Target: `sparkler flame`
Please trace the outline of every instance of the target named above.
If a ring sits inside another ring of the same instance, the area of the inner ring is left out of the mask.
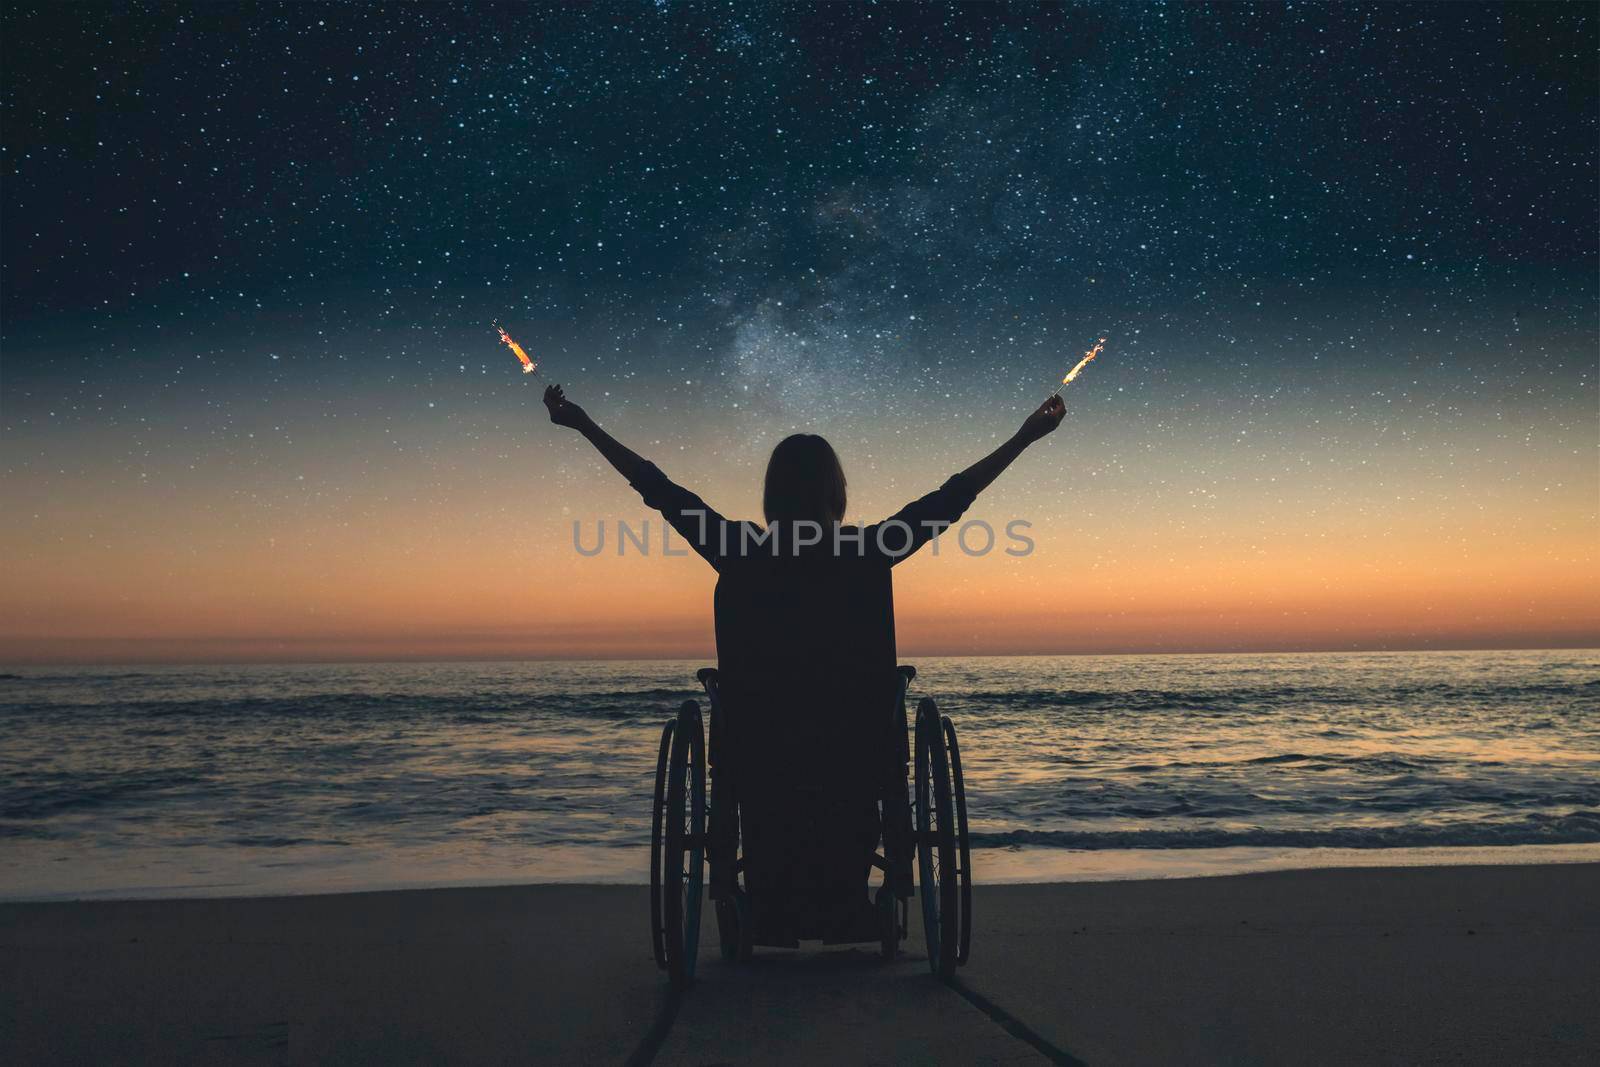
[[[537,374],[538,364],[529,357],[524,350],[498,323],[493,323],[502,342],[508,346],[521,363],[523,374]]]
[[[1106,338],[1101,338],[1095,344],[1073,368],[1063,377],[1061,384],[1063,386],[1072,383],[1086,365],[1095,359],[1101,352],[1106,342]]]
[[[1068,384],[1072,382],[1086,365],[1097,357],[1103,349],[1106,339],[1101,337],[1090,350],[1086,352],[1084,358],[1066,374],[1062,380],[1062,384]]]

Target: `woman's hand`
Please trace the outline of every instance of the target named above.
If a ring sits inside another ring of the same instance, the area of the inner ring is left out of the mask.
[[[581,407],[566,399],[561,386],[557,384],[546,388],[543,399],[550,415],[551,422],[557,425],[581,430],[592,422]]]
[[[1026,419],[1017,435],[1026,443],[1031,444],[1043,438],[1056,429],[1064,418],[1065,406],[1062,397],[1058,394],[1054,394]]]

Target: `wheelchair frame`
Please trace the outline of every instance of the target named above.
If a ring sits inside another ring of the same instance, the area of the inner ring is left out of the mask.
[[[663,728],[657,762],[651,824],[651,929],[654,958],[678,988],[692,983],[696,971],[706,862],[710,862],[709,894],[716,916],[722,958],[746,962],[753,952],[750,898],[744,886],[737,770],[726,750],[726,711],[721,704],[718,670],[704,667],[697,675],[710,703],[710,739],[707,745],[699,702],[687,699]],[[890,961],[906,937],[915,862],[930,969],[945,980],[969,957],[971,921],[971,863],[963,777],[955,727],[928,696],[918,702],[913,746],[907,725],[906,694],[916,668],[902,664],[895,709],[897,750],[887,754],[893,767],[879,796],[883,851],[873,853],[871,864],[884,874],[874,902],[878,910],[880,951]],[[707,770],[712,784],[709,809],[706,800]]]

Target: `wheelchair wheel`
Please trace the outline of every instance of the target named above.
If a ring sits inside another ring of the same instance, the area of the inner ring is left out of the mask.
[[[653,956],[659,967],[665,969],[667,965],[663,932],[662,876],[664,853],[664,823],[667,771],[676,720],[669,720],[663,728],[658,755],[654,787],[651,830],[650,889],[651,930]]]
[[[949,768],[943,732],[935,703],[926,697],[919,705],[916,722],[915,785],[919,887],[930,966],[939,977],[947,980],[954,975],[959,947],[959,907],[954,816]]]
[[[693,981],[697,960],[703,888],[706,811],[704,739],[699,705],[689,700],[681,707],[672,737],[667,777],[661,889],[663,919],[662,932],[668,973],[674,986],[685,987]]]
[[[956,869],[959,892],[959,936],[956,954],[956,964],[967,964],[970,954],[972,902],[972,878],[967,811],[964,793],[964,782],[959,747],[953,724],[948,716],[941,718],[950,767],[954,803],[957,865]]]

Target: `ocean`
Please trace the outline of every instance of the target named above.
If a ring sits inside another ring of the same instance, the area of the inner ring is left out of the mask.
[[[0,899],[279,894],[424,886],[563,881],[644,882],[650,797],[660,726],[684,699],[700,697],[693,674],[703,661],[547,662],[165,667],[15,667],[0,675]],[[1001,881],[1180,875],[1291,866],[1600,859],[1600,651],[918,658],[912,699],[931,694],[956,724],[962,744],[978,880]]]

